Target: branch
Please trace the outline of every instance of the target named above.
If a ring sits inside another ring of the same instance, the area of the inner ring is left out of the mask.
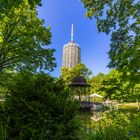
[[[1,62],[0,63],[0,67],[7,66],[5,65],[10,65],[10,64],[15,62],[16,61],[17,62],[16,58],[19,58],[19,56],[13,56],[15,57],[11,57]],[[14,61],[10,63],[10,61],[12,61],[13,59]]]

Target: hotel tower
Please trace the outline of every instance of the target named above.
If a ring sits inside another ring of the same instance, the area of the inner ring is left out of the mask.
[[[73,25],[72,23],[71,34],[71,41],[68,43],[64,45],[63,50],[63,54],[62,65],[63,67],[72,68],[77,64],[80,63],[81,60],[80,47],[73,39],[74,34],[73,33]]]

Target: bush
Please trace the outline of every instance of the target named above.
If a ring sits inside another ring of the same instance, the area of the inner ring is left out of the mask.
[[[131,140],[135,140],[133,139],[138,140],[140,139],[140,112],[136,113],[138,114],[133,114],[132,117],[132,121],[130,127],[130,131],[129,135]]]
[[[69,100],[69,95],[68,91],[64,89],[64,85],[62,80],[55,79],[43,73],[35,75],[27,72],[23,72],[18,74],[14,77],[12,82],[9,87],[10,94],[6,97],[5,106],[5,114],[7,118],[8,132],[8,137],[11,140],[20,140],[18,139],[25,140],[73,140],[77,139],[77,134],[78,126],[76,118],[77,112],[77,104]]]

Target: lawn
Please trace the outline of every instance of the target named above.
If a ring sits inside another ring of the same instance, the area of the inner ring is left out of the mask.
[[[118,108],[124,110],[122,109],[131,110],[129,109],[134,110],[139,110],[140,106],[140,104],[137,103],[139,102],[128,102],[130,103],[125,102],[124,103],[120,103],[118,107]]]

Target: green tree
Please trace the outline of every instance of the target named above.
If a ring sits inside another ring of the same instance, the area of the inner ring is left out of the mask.
[[[0,71],[1,71],[8,68],[13,69],[19,70],[22,69],[28,69],[34,71],[38,69],[43,70],[53,70],[53,69],[56,65],[54,62],[55,58],[53,56],[54,49],[52,49],[46,48],[46,45],[50,44],[51,33],[50,32],[50,27],[46,28],[43,24],[44,24],[43,20],[40,20],[37,16],[37,11],[35,7],[31,8],[31,6],[28,2],[27,0],[23,0],[17,7],[12,5],[12,7],[8,9],[4,8],[4,12],[1,13],[0,26]],[[7,4],[7,5],[11,2],[15,2],[11,0]],[[3,0],[4,4],[6,4]]]
[[[101,73],[96,74],[98,75],[91,77],[93,78],[90,78],[89,82],[91,86],[90,90],[92,94],[93,93],[98,93],[99,91],[100,86],[101,87],[103,79],[104,79],[105,74]],[[100,93],[102,93],[101,91]]]
[[[108,74],[106,74],[103,80],[99,89],[99,90],[104,92],[105,93],[104,97],[105,95],[105,98],[116,99],[122,99],[124,95],[123,90],[122,91],[123,84],[120,77],[121,76],[121,72],[120,74],[119,72],[115,70],[111,70]]]
[[[38,5],[39,6],[41,6],[41,0],[1,0],[0,3],[0,13],[4,13],[9,12],[7,11],[13,8],[13,7],[17,7],[21,6],[24,1],[27,1],[31,6],[31,8],[33,8]]]
[[[120,100],[127,101],[136,101],[136,100],[138,97],[138,87],[139,89],[138,85],[137,85],[132,88],[130,80],[126,78],[123,78],[123,73],[116,70],[111,70],[109,73],[104,76],[102,82],[100,84],[99,89],[98,87],[99,92],[105,93],[104,94],[105,98],[108,98],[117,100],[122,101]],[[132,91],[133,89],[133,93]]]
[[[104,1],[98,0],[80,0],[83,2],[84,6],[86,9],[86,16],[90,18],[95,17],[97,21],[97,27],[99,31],[100,32],[104,32],[107,34],[111,33],[111,41],[109,55],[110,61],[108,65],[109,68],[114,68],[118,70],[123,72],[123,75],[128,77],[131,82],[131,86],[134,87],[136,83],[140,82],[139,78],[140,74],[140,30],[139,26],[140,22],[140,2],[135,0],[108,0]]]
[[[116,70],[111,70],[108,74],[104,74],[100,73],[95,76],[94,76],[89,80],[91,87],[90,89],[91,93],[98,93],[102,94],[105,98],[116,99],[114,100],[133,101],[139,101],[140,89],[140,84],[136,84],[133,88],[131,85],[131,81],[126,77],[122,76],[123,74],[123,73]]]
[[[77,76],[82,76],[86,78],[87,79],[89,79],[89,75],[90,77],[92,73],[91,70],[88,69],[85,64],[81,63],[80,63],[78,64],[73,68],[69,68],[63,67],[62,66],[61,71],[62,76],[63,80],[67,83],[65,84],[69,84],[72,79],[73,78]]]

